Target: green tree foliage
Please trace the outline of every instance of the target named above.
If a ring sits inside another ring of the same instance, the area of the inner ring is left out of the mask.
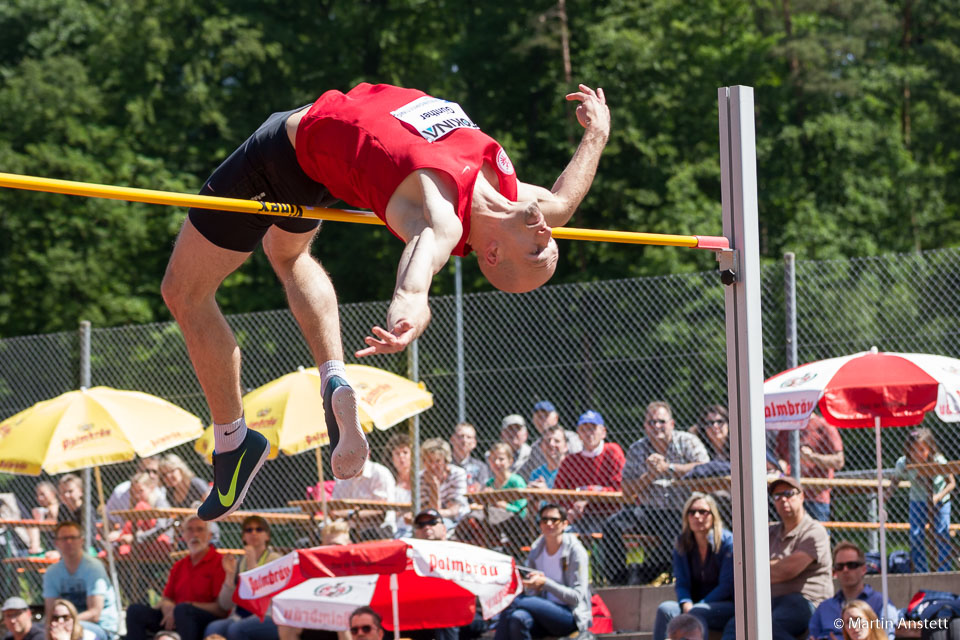
[[[189,192],[270,113],[308,103],[327,88],[345,90],[359,81],[398,83],[454,99],[506,147],[525,181],[551,186],[574,150],[581,132],[564,97],[580,82],[605,88],[615,124],[593,188],[573,220],[575,226],[677,233],[720,234],[716,88],[734,83],[755,86],[762,249],[768,262],[791,250],[801,258],[857,256],[951,246],[960,238],[957,122],[960,25],[958,0],[758,0],[750,4],[732,0],[635,0],[454,3],[448,0],[190,1],[8,0],[0,11],[0,171]],[[0,189],[0,336],[71,329],[84,317],[101,326],[168,319],[158,288],[184,210]],[[330,222],[320,235],[314,251],[335,279],[343,302],[390,297],[400,245],[386,230]],[[686,250],[564,242],[557,282],[710,270],[713,256]],[[283,307],[283,293],[260,252],[221,289],[220,302],[229,313]],[[464,261],[468,291],[485,287],[473,260]],[[453,279],[440,274],[434,292],[450,292]]]

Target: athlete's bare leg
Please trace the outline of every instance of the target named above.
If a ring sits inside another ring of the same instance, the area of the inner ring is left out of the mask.
[[[272,226],[263,239],[264,250],[285,290],[290,308],[299,325],[319,368],[332,361],[342,368],[343,354],[336,295],[329,277],[321,266],[310,254],[310,245],[316,233],[291,233]],[[324,390],[324,407],[329,431],[334,448],[331,460],[334,475],[339,478],[352,478],[360,473],[369,452],[369,448],[359,423],[356,405],[356,395],[343,377],[335,376]]]
[[[213,422],[223,424],[235,421],[242,415],[240,376],[241,359],[239,347],[215,299],[216,290],[225,278],[242,264],[251,253],[232,251],[218,247],[202,236],[188,219],[183,225],[165,274],[161,288],[164,300],[180,327],[185,340],[190,358],[208,403]]]

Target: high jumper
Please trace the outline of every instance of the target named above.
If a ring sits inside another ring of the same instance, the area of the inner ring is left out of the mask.
[[[423,332],[430,320],[428,293],[432,278],[452,256],[476,252],[482,273],[496,288],[511,292],[529,291],[543,285],[554,273],[559,253],[550,228],[566,224],[589,189],[610,130],[610,117],[603,92],[583,85],[565,98],[578,101],[577,118],[585,130],[577,150],[551,190],[520,182],[504,148],[478,128],[458,104],[428,96],[421,91],[385,85],[360,84],[346,94],[329,90],[308,107],[273,114],[209,177],[200,194],[323,206],[340,200],[372,210],[404,244],[385,327],[374,326],[357,357],[401,351]],[[239,347],[214,298],[218,287],[260,244],[284,287],[289,305],[319,367],[335,477],[352,478],[360,472],[370,450],[358,420],[356,394],[346,381],[336,295],[329,277],[309,251],[320,221],[300,218],[256,215],[192,208],[181,230],[162,283],[163,298],[180,327],[215,425],[214,487],[197,512],[205,520],[221,519],[238,508],[256,472],[269,454],[269,444],[261,434],[246,427],[243,415]]]

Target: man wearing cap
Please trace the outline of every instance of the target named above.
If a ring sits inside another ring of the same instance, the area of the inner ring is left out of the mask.
[[[622,536],[627,533],[638,533],[655,537],[658,541],[647,546],[644,564],[654,576],[671,568],[672,548],[682,524],[682,508],[689,491],[674,484],[674,480],[681,477],[694,467],[710,459],[704,444],[694,435],[684,431],[676,431],[670,405],[662,400],[648,403],[645,413],[644,426],[646,436],[635,442],[628,449],[622,476],[625,502],[632,503],[604,522],[601,542],[603,567],[601,574],[616,584],[627,582],[626,553]]]
[[[605,442],[607,432],[604,419],[598,411],[588,410],[579,417],[577,424],[577,430],[584,447],[581,452],[567,456],[561,465],[554,483],[554,489],[572,489],[584,491],[620,491],[625,457],[622,449],[618,444]],[[591,533],[600,530],[603,522],[612,512],[610,507],[597,503],[590,503],[586,500],[580,500],[572,503],[567,510],[567,516],[574,530],[580,533]]]
[[[447,536],[447,529],[442,516],[437,510],[430,508],[420,511],[414,519],[413,537],[417,539],[432,540],[445,540]]]
[[[559,415],[553,403],[548,400],[540,400],[533,406],[532,421],[539,435],[538,439],[532,444],[530,457],[517,473],[526,479],[530,479],[532,472],[547,462],[547,457],[545,436],[547,428],[559,425]],[[564,430],[566,441],[566,453],[571,454],[579,453],[582,449],[582,442],[576,432],[569,430]]]
[[[473,457],[472,452],[477,448],[477,436],[475,426],[468,422],[460,422],[455,427],[450,439],[453,456],[452,463],[464,469],[467,475],[467,491],[475,491],[481,489],[490,477],[490,471],[485,462]]]
[[[227,612],[219,607],[218,598],[225,576],[221,556],[210,542],[212,536],[209,523],[192,514],[184,520],[181,526],[181,534],[188,547],[188,555],[175,563],[171,569],[158,606],[154,607],[140,603],[130,604],[126,611],[127,640],[145,640],[161,629],[176,630],[183,640],[202,640],[206,624],[226,616]]]
[[[2,606],[3,621],[6,631],[1,640],[45,640],[44,628],[40,625],[33,625],[32,613],[27,602],[19,597],[10,597],[5,600]]]
[[[770,481],[769,492],[781,522],[770,525],[769,536],[773,640],[793,639],[802,634],[806,635],[811,618],[817,606],[833,595],[830,544],[828,533],[822,524],[805,512],[803,487],[796,478],[785,476]],[[733,640],[737,637],[735,619],[731,618],[723,632],[723,640]]]
[[[106,640],[109,633],[118,633],[118,613],[116,593],[100,560],[84,553],[84,540],[80,525],[76,522],[61,522],[56,526],[54,534],[55,545],[60,553],[60,561],[49,567],[43,577],[43,593],[46,616],[50,615],[57,598],[67,599],[76,607],[81,625],[101,640]]]
[[[510,446],[514,454],[514,460],[510,470],[515,473],[519,473],[519,469],[526,463],[531,454],[531,446],[527,444],[528,432],[525,419],[520,414],[512,414],[503,418],[500,432],[501,440]],[[489,465],[489,451],[487,457]]]

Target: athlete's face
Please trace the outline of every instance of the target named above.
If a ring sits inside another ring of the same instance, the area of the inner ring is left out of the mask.
[[[501,290],[517,293],[533,290],[547,282],[556,270],[559,254],[557,245],[538,205],[535,201],[517,203],[502,221],[501,232],[497,237],[498,245],[498,262],[494,265],[485,265],[481,259],[481,267],[490,282]]]

